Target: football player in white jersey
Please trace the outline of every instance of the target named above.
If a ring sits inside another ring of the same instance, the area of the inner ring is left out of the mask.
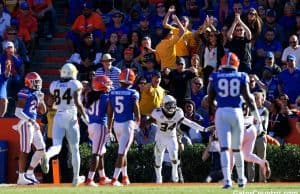
[[[166,148],[168,150],[169,156],[172,162],[172,182],[178,182],[178,149],[179,147],[178,142],[182,142],[177,137],[180,136],[181,132],[177,130],[182,123],[198,131],[204,131],[204,128],[196,123],[184,117],[183,109],[177,107],[176,100],[173,96],[166,95],[163,100],[162,107],[154,109],[151,115],[152,119],[158,125],[158,129],[156,133],[155,142],[156,142],[154,150],[155,159],[155,163],[156,183],[162,183],[162,177],[161,172],[162,168],[163,156]]]
[[[238,176],[238,187],[244,187],[247,181],[244,175],[244,158],[241,149],[244,127],[244,120],[242,108],[242,97],[244,98],[250,109],[252,114],[257,121],[258,125],[262,128],[260,116],[253,97],[250,93],[249,84],[249,78],[246,73],[237,71],[239,64],[239,58],[233,53],[230,52],[221,58],[221,70],[217,72],[214,72],[210,75],[208,89],[209,110],[212,117],[213,116],[215,107],[214,102],[215,98],[217,102],[217,109],[215,115],[215,124],[219,141],[220,141],[221,151],[221,164],[224,177],[224,188],[227,189],[232,187],[232,183],[230,169],[230,148],[233,152]]]
[[[254,118],[250,113],[249,108],[246,104],[247,103],[243,103],[243,111],[245,120],[244,124],[245,126],[243,139],[241,149],[242,153],[243,151],[244,159],[245,161],[255,163],[259,165],[262,170],[263,174],[266,178],[270,178],[271,174],[270,166],[268,161],[262,159],[255,154],[253,152],[254,147],[257,135],[258,133],[259,135],[261,129],[255,126],[255,122],[256,122]]]
[[[81,117],[86,124],[88,124],[89,120],[88,116],[85,112],[82,104],[80,99],[81,93],[83,87],[81,83],[77,80],[77,75],[78,71],[74,65],[70,63],[65,63],[61,69],[60,74],[61,80],[53,81],[50,86],[50,92],[55,99],[55,103],[57,107],[57,111],[54,118],[53,125],[53,144],[48,150],[42,159],[41,167],[44,173],[48,173],[49,169],[49,159],[57,154],[61,151],[63,139],[65,135],[70,146],[72,155],[73,177],[72,185],[77,186],[85,181],[85,176],[79,176],[80,163],[79,144],[80,134],[77,113],[78,111],[81,115]]]

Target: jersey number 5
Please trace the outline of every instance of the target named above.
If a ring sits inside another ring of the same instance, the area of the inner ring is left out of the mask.
[[[61,98],[60,94],[60,90],[59,89],[55,89],[54,92],[54,94],[56,105],[59,105],[61,102],[61,100],[66,100],[66,103],[69,104],[70,104],[72,98],[71,93],[71,88],[67,88],[67,89],[62,96]]]
[[[121,113],[124,111],[124,101],[123,103],[124,99],[124,96],[116,96],[115,99],[115,109],[116,113],[120,114]]]
[[[218,95],[222,97],[229,97],[227,96],[235,97],[239,95],[240,95],[240,83],[239,79],[235,79],[231,79],[230,80],[226,79],[220,79],[218,82],[218,88],[219,90]]]

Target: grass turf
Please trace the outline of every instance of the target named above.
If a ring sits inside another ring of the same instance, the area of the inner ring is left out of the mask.
[[[74,188],[69,185],[71,184],[64,184],[59,186],[51,185],[27,186],[4,186],[0,187],[0,194],[22,194],[26,193],[33,194],[87,194],[85,193],[91,194],[95,193],[100,194],[143,194],[206,194],[300,194],[300,183],[280,183],[276,184],[272,183],[266,184],[248,184],[245,189],[240,189],[235,184],[233,189],[226,189],[228,190],[221,189],[222,185],[220,184],[165,184],[161,185],[149,184],[133,184],[129,186],[122,187],[118,187],[104,186],[94,188],[82,186]]]

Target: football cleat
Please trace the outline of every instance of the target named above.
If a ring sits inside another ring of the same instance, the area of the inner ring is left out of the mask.
[[[238,187],[241,188],[245,188],[247,181],[247,179],[245,178],[241,179],[238,179]]]
[[[105,185],[111,183],[111,179],[110,179],[107,177],[101,177],[99,181],[99,185]]]
[[[99,186],[91,179],[87,179],[87,181],[85,183],[86,186],[95,187]]]
[[[268,161],[266,160],[264,165],[264,169],[263,172],[264,170],[264,174],[267,180],[268,179],[271,177],[271,171],[270,166]]]
[[[224,182],[224,186],[222,188],[224,189],[228,189],[232,188],[232,182],[228,180],[225,180]]]
[[[36,178],[34,174],[25,174],[24,177],[28,180],[29,180],[35,184],[39,184],[40,183]]]
[[[124,185],[120,183],[117,179],[113,178],[112,179],[110,184],[113,186],[116,186],[119,187]]]
[[[75,178],[74,178],[72,182],[72,186],[75,187],[76,187],[85,182],[85,176],[79,176]]]
[[[19,175],[17,182],[18,185],[35,185],[33,184],[35,183],[30,180],[25,178],[25,175],[21,176],[23,175]]]
[[[129,185],[130,184],[130,180],[129,180],[128,176],[123,176],[122,179],[122,184],[125,185]]]

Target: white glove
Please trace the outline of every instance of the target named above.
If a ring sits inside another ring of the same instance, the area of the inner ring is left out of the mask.
[[[22,124],[26,121],[24,120],[20,120],[17,124],[13,125],[12,128],[13,129],[17,131],[20,129],[21,125],[24,125]]]
[[[115,135],[114,137],[113,133],[109,132],[111,133],[107,133],[106,136],[106,142],[109,143],[117,141],[116,140]]]
[[[216,130],[215,127],[215,125],[212,125],[204,129],[204,132],[212,132]]]
[[[44,93],[41,91],[35,91],[34,93],[38,99],[38,101],[39,103],[43,101],[44,99]]]
[[[40,130],[40,126],[39,125],[36,121],[32,120],[31,119],[31,124],[32,124],[35,130]]]

